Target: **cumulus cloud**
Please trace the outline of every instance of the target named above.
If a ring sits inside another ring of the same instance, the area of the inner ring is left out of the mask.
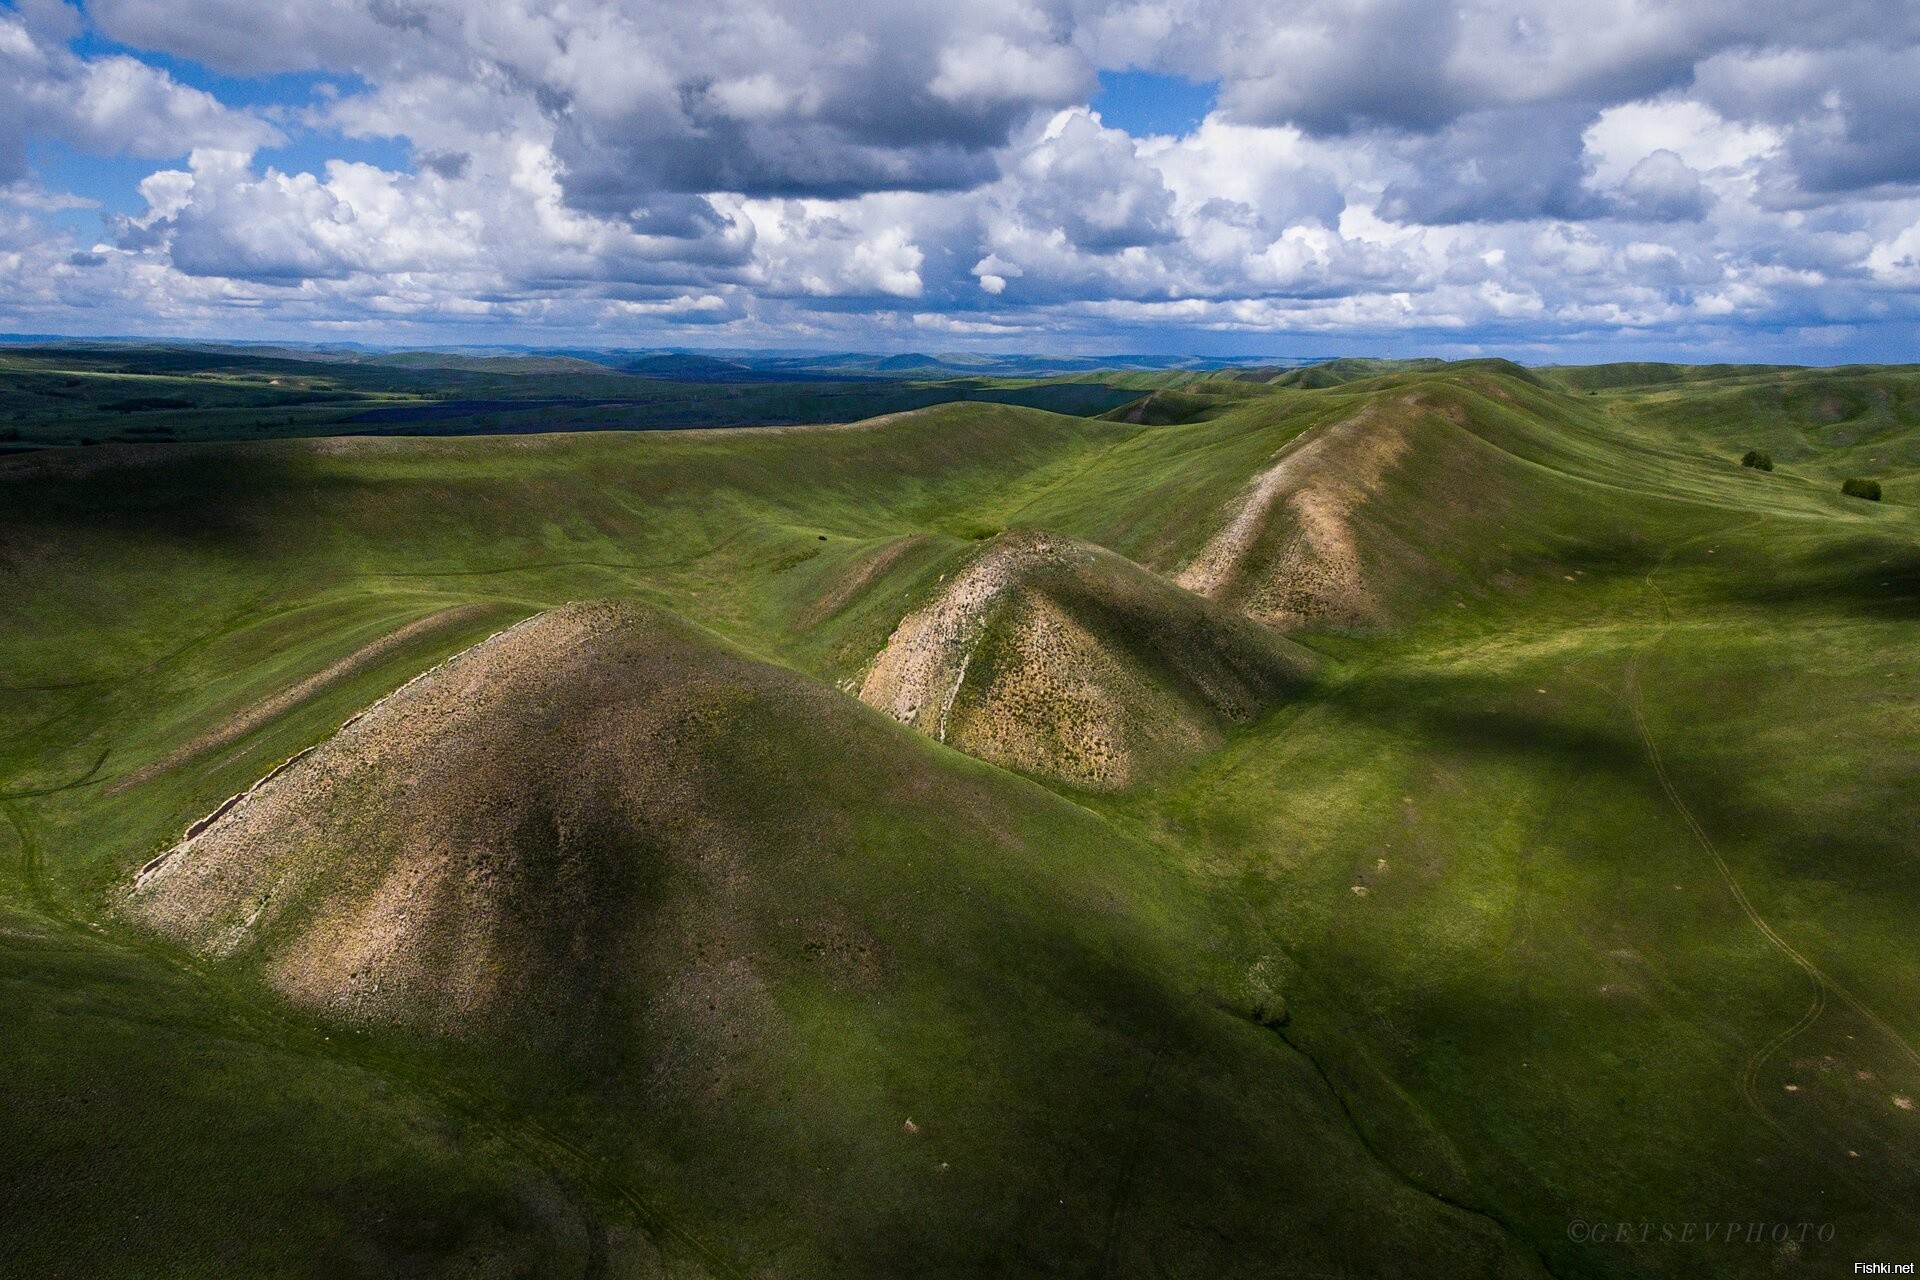
[[[1546,218],[1578,220],[1600,216],[1607,206],[1587,187],[1583,137],[1588,121],[1586,110],[1576,104],[1548,110],[1503,109],[1466,115],[1435,136],[1410,139],[1399,147],[1412,173],[1387,187],[1380,206],[1383,215],[1397,221],[1433,224],[1507,221]]]
[[[1668,149],[1659,149],[1648,154],[1629,170],[1620,186],[1620,207],[1633,215],[1656,221],[1672,221],[1696,219],[1704,216],[1710,199],[1699,173],[1688,166],[1678,154]]]
[[[565,6],[449,0],[308,0],[273,6],[256,22],[237,0],[100,0],[91,11],[115,37],[243,73],[325,67],[388,85],[419,77],[492,80],[515,87],[549,116],[571,199],[596,213],[623,213],[655,193],[842,196],[878,189],[948,190],[975,185],[993,175],[987,154],[1026,116],[1082,99],[1093,87],[1093,67],[1072,43],[1065,15],[1041,6],[1002,0],[956,7],[941,0],[901,0],[884,15],[832,1],[719,0],[707,4],[591,2]]]
[[[248,111],[227,108],[208,93],[179,84],[166,72],[126,55],[84,60],[69,51],[66,44],[77,32],[77,17],[61,5],[37,4],[0,17],[0,183],[17,181],[26,175],[28,139],[47,137],[93,153],[163,158],[181,155],[195,146],[218,146],[248,150],[282,140],[279,130]]]
[[[0,310],[44,328],[48,307],[116,306],[160,324],[217,328],[238,311],[300,325],[482,325],[621,334],[724,330],[733,340],[912,341],[927,333],[1038,345],[1134,329],[1362,335],[1415,329],[1462,342],[1911,324],[1920,191],[1920,11],[1894,0],[1599,0],[1574,8],[1553,0],[1077,0],[903,0],[882,10],[841,0],[568,0],[285,0],[93,0],[84,15],[53,0],[26,0],[0,16],[0,209],[16,238]],[[67,196],[29,171],[30,141],[44,137],[88,153],[152,157],[141,216],[116,218],[96,244],[50,221]],[[1099,70],[1169,73],[1218,87],[1215,112],[1181,137],[1133,137],[1089,107]],[[264,108],[233,106],[136,56],[82,57],[73,44],[88,19],[112,39],[240,76],[303,70],[335,78],[330,91]],[[270,149],[292,136],[321,149],[331,140],[388,141],[411,161],[292,163]],[[29,262],[59,288],[23,284]]]
[[[1176,235],[1172,217],[1173,195],[1159,169],[1141,156],[1136,141],[1124,132],[1105,128],[1090,113],[1077,111],[1064,113],[1009,167],[1010,187],[1015,194],[1020,217],[1044,227],[1055,228],[1077,249],[1100,254],[1164,243]]]
[[[869,297],[920,298],[926,290],[921,271],[927,260],[911,225],[917,211],[912,201],[883,195],[852,201],[785,200],[740,202],[739,217],[756,228],[758,269],[753,281],[765,296],[840,299]]]

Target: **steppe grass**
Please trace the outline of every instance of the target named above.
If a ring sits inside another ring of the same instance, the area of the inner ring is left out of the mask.
[[[956,405],[865,429],[248,446],[126,455],[112,447],[0,465],[0,771],[5,1108],[7,1269],[24,1274],[658,1274],[1298,1273],[1813,1276],[1908,1246],[1920,1073],[1911,1057],[1920,822],[1914,381],[1911,370],[1554,371],[1526,378],[1489,366],[1448,370],[1346,368],[1159,427]],[[1400,580],[1407,620],[1383,632],[1308,636],[1330,674],[1203,761],[1119,797],[1062,796],[886,727],[877,756],[989,799],[1005,842],[879,802],[889,771],[814,724],[734,724],[712,749],[739,768],[740,805],[771,832],[790,814],[839,814],[852,862],[771,872],[754,890],[752,944],[798,1033],[751,1086],[664,1111],[627,1058],[552,1065],[294,1017],[246,977],[173,953],[101,911],[117,884],[193,819],[406,677],[521,616],[573,599],[631,595],[687,616],[739,651],[842,682],[987,529],[1052,528],[1168,571],[1196,552],[1250,477],[1302,430],[1400,393],[1458,413],[1460,446],[1415,453],[1384,492],[1386,522],[1427,567]],[[910,984],[855,998],[803,979],[810,953],[779,920],[837,911],[912,955]],[[1584,1241],[1578,1222],[1832,1222],[1830,1242],[1701,1247]],[[231,740],[220,726],[412,621],[473,605]],[[1838,480],[1872,466],[1886,501],[1844,499]],[[132,786],[120,784],[210,734],[219,744]],[[1817,970],[1817,983],[1754,924],[1731,889]],[[1771,475],[1737,465],[1746,447],[1774,454]]]

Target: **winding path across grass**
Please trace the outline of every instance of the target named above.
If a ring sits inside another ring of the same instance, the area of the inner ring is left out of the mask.
[[[1744,1064],[1737,1081],[1743,1100],[1759,1119],[1790,1145],[1803,1148],[1761,1104],[1757,1091],[1758,1076],[1767,1061],[1811,1027],[1825,1014],[1830,992],[1877,1031],[1910,1063],[1920,1069],[1920,1054],[1900,1033],[1852,992],[1785,939],[1752,902],[1708,832],[1680,794],[1666,766],[1645,715],[1641,675],[1645,660],[1673,627],[1672,600],[1655,579],[1679,548],[1675,545],[1643,577],[1659,603],[1661,626],[1652,639],[1629,661],[1623,697],[1664,796],[1685,825],[1696,844],[1708,855],[1724,885],[1746,918],[1770,946],[1804,973],[1813,985],[1813,998],[1807,1010],[1796,1022],[1761,1046]],[[1913,1215],[1913,1206],[1894,1205],[1869,1186],[1867,1192],[1907,1217]],[[1736,532],[1766,520],[1763,516],[1721,534]]]

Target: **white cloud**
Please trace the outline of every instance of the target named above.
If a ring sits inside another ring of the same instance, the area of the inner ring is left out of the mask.
[[[1658,151],[1670,152],[1691,168],[1702,171],[1740,170],[1776,152],[1782,140],[1771,126],[1732,124],[1703,102],[1671,95],[1656,99],[1627,103],[1602,111],[1583,136],[1586,152],[1593,159],[1595,179],[1607,185],[1618,184],[1636,164]]]
[[[82,19],[54,0],[30,0],[0,20],[0,205],[18,227],[0,315],[43,317],[64,298],[162,322],[213,326],[237,309],[295,324],[567,326],[625,331],[699,324],[740,338],[912,334],[944,315],[953,334],[1030,335],[1034,345],[1131,325],[1355,335],[1401,329],[1549,339],[1614,329],[1787,331],[1872,314],[1911,324],[1920,193],[1920,15],[1894,0],[1604,0],[1576,9],[1548,0],[1310,0],[1280,8],[1258,0],[903,0],[883,12],[834,0],[570,0],[565,6],[525,0],[95,0],[87,12],[112,38],[242,73],[315,67],[343,78],[340,92],[269,113],[227,105],[135,57],[82,58],[68,49]],[[106,250],[40,221],[73,199],[26,174],[27,139],[54,138],[85,151],[176,159],[140,184],[146,215],[120,221]],[[1087,109],[1096,69],[1134,66],[1219,83],[1219,107],[1185,137],[1132,138]],[[254,158],[282,130],[404,142],[411,172],[335,160],[303,173]],[[26,285],[29,262],[60,285]]]
[[[1634,164],[1620,183],[1619,202],[1621,210],[1628,215],[1655,221],[1672,221],[1701,218],[1706,213],[1710,199],[1701,178],[1676,152],[1664,148],[1652,152]]]
[[[168,159],[200,145],[249,150],[283,140],[279,130],[250,112],[228,108],[206,92],[180,84],[164,71],[125,55],[85,60],[69,52],[63,42],[73,34],[70,11],[58,6],[36,5],[17,15],[0,15],[0,182],[14,182],[25,174],[27,140],[32,137],[52,138],[92,153]]]

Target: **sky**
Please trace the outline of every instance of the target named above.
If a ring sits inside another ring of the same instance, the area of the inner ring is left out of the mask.
[[[1920,6],[1906,0],[1243,0],[428,0],[0,0],[0,331],[422,345],[563,345],[1251,355],[1505,355],[1534,362],[1620,359],[1914,361],[1920,333]]]

